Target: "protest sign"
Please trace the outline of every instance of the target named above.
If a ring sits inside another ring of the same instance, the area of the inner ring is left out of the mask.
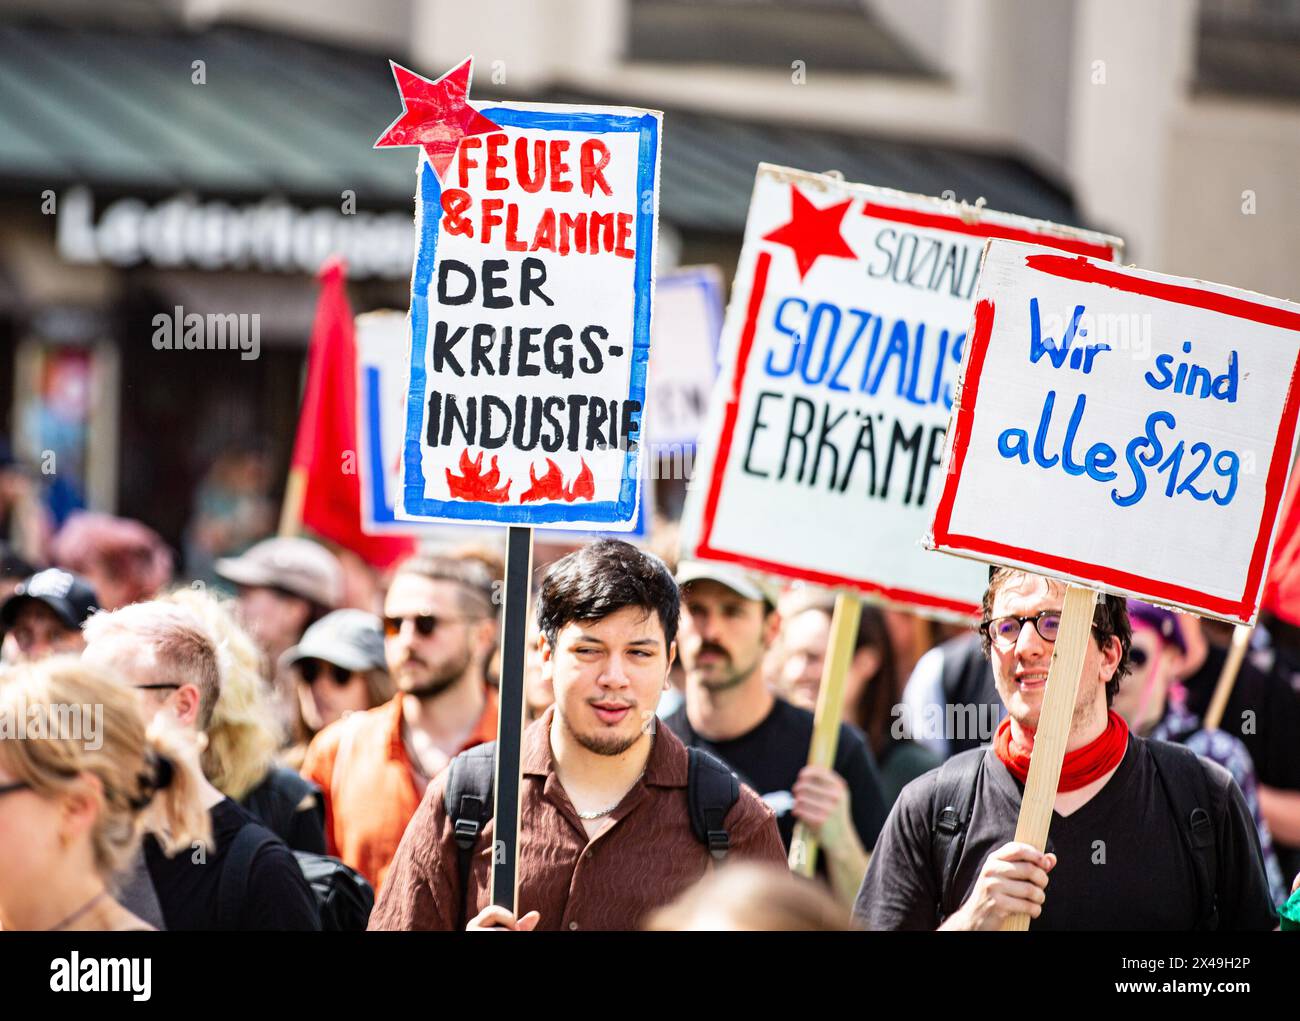
[[[723,315],[721,276],[716,266],[682,268],[659,277],[656,283],[648,407],[651,411],[644,440],[652,446],[651,454],[664,452],[666,448],[694,447],[703,425],[709,398],[717,372],[718,347]]]
[[[396,500],[401,488],[401,448],[406,419],[407,367],[409,332],[407,315],[390,309],[358,315],[356,321],[358,430],[356,445],[361,494],[362,532],[373,535],[399,534],[466,542],[489,531],[486,527],[429,521],[403,520],[396,516]],[[653,499],[653,483],[648,471],[643,476],[637,514],[631,531],[619,535],[632,542],[648,539]],[[573,532],[556,533],[544,532],[538,537],[555,541],[576,540],[589,533]]]
[[[989,236],[1031,238],[1065,251],[1112,258],[1120,244],[1117,239],[985,210],[964,210],[944,201],[843,182],[834,177],[763,165],[759,166],[736,281],[724,326],[722,366],[687,501],[684,532],[688,553],[836,588],[847,588],[933,616],[971,618],[976,614],[985,572],[959,558],[936,556],[922,547],[940,485],[939,467],[971,310],[971,299],[982,243]]]
[[[1253,621],[1292,455],[1298,405],[1295,383],[1300,367],[1300,306],[1230,288],[1127,268],[1008,241],[990,240],[984,251],[969,345],[950,431],[943,486],[928,543],[941,550],[1037,571],[1070,582],[1047,679],[1015,839],[1044,848],[1099,589],[1164,603],[1241,623]],[[1004,928],[1027,929],[1027,915],[1009,917]]]
[[[649,355],[658,177],[659,114],[637,109],[467,102],[468,61],[435,84],[394,66],[409,109],[385,135],[386,144],[417,144],[405,122],[436,99],[455,113],[458,145],[436,147],[418,169],[417,250],[412,283],[411,354],[399,518],[625,531],[635,518],[641,455],[640,435]]]
[[[625,531],[632,527],[638,504],[656,231],[661,114],[640,109],[470,102],[471,57],[434,82],[392,63],[404,110],[375,143],[376,147],[417,145],[424,151],[417,168],[416,212],[417,246],[412,277],[410,342],[397,519],[508,525],[503,602],[497,738],[494,756],[492,903],[514,911],[518,900],[518,856],[524,702],[523,676],[534,526]]]
[[[951,432],[948,465],[930,539],[935,548],[992,562],[1019,566],[1089,586],[1239,623],[1252,623],[1255,616],[1271,539],[1291,464],[1300,390],[1295,386],[1300,344],[1300,306],[1240,290],[1072,257],[1006,241],[990,241],[977,290],[973,334]]]

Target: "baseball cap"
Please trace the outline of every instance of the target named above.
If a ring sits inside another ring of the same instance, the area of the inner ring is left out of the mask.
[[[0,622],[6,630],[13,625],[24,603],[33,601],[41,602],[50,608],[67,628],[77,630],[99,608],[96,593],[87,580],[80,576],[58,568],[51,568],[36,573],[23,580],[0,608]]]
[[[307,628],[298,644],[287,650],[281,657],[280,664],[286,667],[304,659],[319,659],[353,671],[362,671],[376,668],[387,669],[381,621],[376,615],[357,609],[340,609],[328,614]]]
[[[779,589],[766,579],[727,564],[684,559],[679,565],[675,578],[680,588],[692,582],[704,580],[712,581],[731,589],[745,599],[765,602],[775,608],[779,598]]]
[[[1164,608],[1130,598],[1127,602],[1128,613],[1132,621],[1139,622],[1156,631],[1166,643],[1174,645],[1180,652],[1186,652],[1186,644],[1176,614]]]
[[[237,585],[281,589],[327,608],[336,607],[342,600],[344,583],[342,567],[336,557],[318,543],[299,537],[276,537],[255,544],[238,557],[217,559],[215,569],[219,576]]]

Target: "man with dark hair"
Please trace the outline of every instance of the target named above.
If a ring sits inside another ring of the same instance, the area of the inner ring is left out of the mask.
[[[775,593],[761,578],[724,564],[684,560],[676,572],[684,603],[681,650],[686,676],[686,703],[664,721],[687,746],[701,748],[721,758],[775,810],[784,845],[790,847],[796,822],[805,822],[819,842],[818,867],[841,902],[851,904],[866,868],[869,853],[888,814],[881,781],[867,741],[855,727],[841,723],[833,769],[807,764],[815,715],[772,694],[762,674],[763,660],[781,628]]]
[[[488,928],[569,930],[637,928],[649,912],[670,902],[709,870],[713,855],[783,864],[784,857],[772,812],[714,759],[691,755],[667,728],[655,726],[655,710],[674,657],[679,608],[676,584],[661,561],[622,541],[601,539],[554,563],[540,588],[537,609],[539,651],[551,670],[556,702],[524,732],[518,873],[520,917],[490,903],[490,877],[495,844],[491,816],[468,818],[456,806],[491,803],[490,785],[467,798],[463,779],[478,761],[490,771],[491,749],[477,749],[457,759],[430,786],[399,847],[370,922],[371,930]],[[730,794],[726,805],[713,801],[700,776],[723,779]],[[701,835],[692,812],[701,804],[711,824]],[[476,835],[460,851],[456,841],[467,825]]]
[[[1106,594],[1098,604],[1078,686],[1046,854],[1013,839],[1063,606],[1064,584],[1011,568],[993,571],[983,602],[982,641],[991,659],[998,691],[1009,713],[988,749],[965,751],[907,786],[889,816],[854,907],[859,922],[871,929],[998,929],[1010,915],[1028,914],[1033,929],[1272,929],[1275,924],[1257,834],[1239,789],[1224,769],[1178,746],[1139,738],[1109,706],[1127,669],[1131,631],[1124,599]]]
[[[477,560],[418,554],[399,564],[386,595],[383,620],[385,657],[397,694],[387,704],[342,718],[315,735],[304,758],[302,774],[321,788],[325,798],[327,851],[365,875],[376,890],[380,889],[400,840],[430,781],[459,752],[495,737],[498,708],[495,691],[485,683],[485,669],[496,643],[497,624],[493,582],[485,567]]]

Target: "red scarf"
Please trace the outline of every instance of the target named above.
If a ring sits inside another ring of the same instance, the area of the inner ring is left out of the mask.
[[[1095,781],[1117,767],[1123,758],[1127,747],[1129,730],[1126,720],[1113,710],[1109,710],[1107,727],[1101,735],[1087,745],[1065,754],[1057,792],[1067,792],[1079,789]],[[1011,722],[1008,718],[1003,720],[996,732],[993,744],[996,755],[1014,776],[1023,784],[1028,776],[1031,751],[1014,742],[1011,729]]]

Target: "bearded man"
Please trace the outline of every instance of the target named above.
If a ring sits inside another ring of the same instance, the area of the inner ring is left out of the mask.
[[[385,657],[398,692],[391,702],[366,712],[351,714],[321,731],[313,741],[304,760],[303,775],[320,786],[325,798],[327,850],[364,875],[378,892],[404,832],[429,783],[460,752],[497,736],[497,692],[485,682],[486,669],[496,646],[498,625],[493,598],[493,579],[481,562],[469,558],[417,555],[399,565],[386,596],[384,608]]]

